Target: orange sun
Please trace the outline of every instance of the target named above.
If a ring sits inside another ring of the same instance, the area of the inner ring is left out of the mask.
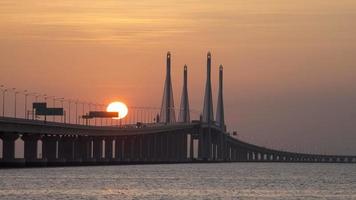
[[[107,112],[118,112],[119,114],[119,116],[112,119],[121,119],[125,117],[128,113],[128,108],[125,104],[121,102],[116,101],[111,103],[107,106]]]

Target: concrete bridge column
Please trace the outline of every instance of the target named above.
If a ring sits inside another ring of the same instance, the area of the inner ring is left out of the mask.
[[[74,141],[75,137],[70,135],[67,136],[63,135],[58,142],[58,156],[59,160],[65,161],[68,162],[72,162],[74,159]]]
[[[165,149],[167,141],[165,134],[159,134],[159,144],[160,148],[159,153],[160,157],[160,161],[165,161],[166,159],[166,147]]]
[[[167,160],[173,162],[175,162],[177,159],[177,147],[180,143],[179,139],[176,132],[172,132],[167,134]]]
[[[80,136],[75,139],[75,160],[78,162],[86,162],[90,160],[91,156],[91,139],[87,136]]]
[[[60,138],[59,136],[52,135],[44,135],[42,138],[42,151],[43,159],[46,159],[48,163],[55,162],[57,161],[57,143]]]
[[[92,147],[93,155],[93,160],[94,158],[97,162],[102,160],[103,151],[102,153],[103,147],[103,139],[102,137],[94,136],[92,137],[93,145],[93,149]]]
[[[131,137],[133,136],[125,136],[123,142],[123,149],[124,147],[123,156],[123,160],[125,161],[129,161],[131,157],[130,155],[131,153]]]
[[[237,161],[237,150],[235,146],[233,146],[232,149],[232,161]]]
[[[114,138],[112,137],[107,136],[106,138],[105,136],[105,160],[108,160],[109,161],[113,159],[113,142]]]
[[[147,140],[147,159],[148,161],[152,161],[154,157],[154,136],[152,135],[148,135],[146,136]]]
[[[204,160],[206,161],[211,160],[211,149],[212,145],[211,134],[211,128],[200,128],[199,131],[199,146],[198,157],[200,160]]]
[[[185,133],[181,136],[182,140],[182,147],[180,147],[181,149],[181,155],[180,160],[182,161],[186,161],[187,159],[188,143],[187,145],[188,139],[188,135],[189,134]]]
[[[174,149],[174,145],[170,143],[170,134],[173,134],[171,133],[166,133],[164,136],[164,140],[163,144],[164,150],[163,149],[164,155],[164,159],[165,161],[169,161],[171,158],[170,159],[170,154],[172,150],[173,147]]]
[[[130,140],[130,155],[129,160],[131,161],[135,161],[137,157],[136,158],[137,154],[137,152],[136,154],[138,148],[137,145],[137,139],[135,135],[131,137]]]
[[[152,134],[148,136],[149,140],[148,146],[149,148],[149,158],[148,156],[149,161],[155,161],[156,159],[156,148],[158,147],[154,146],[158,144],[155,144],[155,136],[156,135]]]
[[[248,152],[244,150],[243,152],[242,150],[243,155],[242,153],[242,161],[246,162],[247,160],[248,162]]]
[[[75,136],[73,140],[74,144],[74,162],[79,163],[83,161],[84,153],[85,142],[84,144],[82,137],[84,136],[77,136],[79,135]]]
[[[141,152],[141,160],[143,161],[147,161],[148,159],[149,151],[148,144],[149,140],[148,142],[148,136],[146,135],[141,135],[140,137],[142,149]]]
[[[152,146],[151,148],[152,152],[152,161],[158,161],[159,159],[159,143],[157,134],[154,134],[151,136],[152,140],[152,144],[151,142]]]
[[[23,133],[22,138],[24,142],[24,156],[26,163],[29,163],[37,160],[37,145],[39,138],[40,140],[40,135],[36,134],[24,134]]]
[[[3,144],[3,156],[2,160],[6,162],[10,162],[14,160],[15,158],[15,141],[19,136],[20,135],[16,133],[12,133],[6,132],[8,133],[1,132],[0,135],[1,140],[2,138]]]
[[[143,135],[139,135],[138,137],[139,147],[139,153],[138,157],[140,161],[141,161],[145,160],[146,156],[145,155],[146,151],[145,146],[144,136]]]
[[[217,145],[216,140],[212,140],[212,143],[210,144],[211,148],[211,156],[210,154],[211,160],[212,160],[216,161],[217,159]]]
[[[186,148],[187,148],[186,143],[187,142],[183,140],[186,139],[186,134],[181,132],[178,132],[176,136],[177,140],[179,141],[176,146],[176,155],[177,161],[182,161],[186,160],[184,158],[184,152],[185,154],[187,153]]]
[[[140,141],[140,137],[138,134],[136,137],[135,135],[134,143],[135,145],[133,151],[134,149],[134,160],[139,161],[140,159],[141,146]]]
[[[194,134],[190,133],[190,139],[189,143],[190,141],[189,156],[190,160],[194,160],[194,147],[195,149],[194,144],[194,140],[193,135]]]
[[[122,141],[121,137],[117,136],[116,138],[115,136],[115,159],[119,161],[123,160],[123,143],[122,145],[123,139]]]

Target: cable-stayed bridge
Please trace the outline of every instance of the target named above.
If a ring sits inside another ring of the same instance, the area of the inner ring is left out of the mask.
[[[49,116],[45,119],[37,117],[33,110],[28,110],[28,97],[34,97],[33,102],[40,102],[41,95],[23,91],[24,97],[24,111],[22,116],[18,116],[19,110],[17,103],[17,96],[21,93],[13,88],[12,91],[14,95],[13,116],[6,114],[10,107],[5,105],[6,101],[5,94],[11,90],[1,86],[2,98],[2,115],[0,119],[0,137],[2,145],[2,156],[0,160],[0,167],[17,166],[46,166],[79,165],[120,164],[153,163],[215,162],[319,162],[356,163],[356,156],[311,154],[283,151],[267,148],[245,142],[238,139],[226,132],[224,113],[223,84],[223,66],[219,65],[219,89],[216,116],[213,112],[213,107],[211,83],[211,54],[207,53],[207,74],[202,114],[196,111],[191,111],[189,106],[188,85],[188,67],[184,65],[183,86],[179,110],[174,107],[173,92],[171,78],[171,55],[168,51],[166,59],[167,70],[161,108],[145,107],[131,107],[129,116],[121,120],[103,119],[82,119],[86,112],[102,110],[104,105],[65,99],[46,95],[42,95],[43,101],[53,100],[53,107],[59,103],[65,114],[59,116]],[[23,158],[15,158],[15,141],[19,140],[23,141]]]

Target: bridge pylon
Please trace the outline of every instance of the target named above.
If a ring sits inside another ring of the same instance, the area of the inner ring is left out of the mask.
[[[178,120],[180,122],[184,122],[186,123],[190,122],[190,117],[189,102],[188,93],[187,78],[188,68],[187,70],[187,65],[184,66],[184,71],[183,86],[181,99],[180,110]]]
[[[208,52],[207,57],[207,76],[205,90],[204,102],[203,113],[203,122],[211,124],[209,123],[214,120],[213,109],[212,95],[211,82],[211,54],[212,53]]]
[[[207,54],[207,75],[206,82],[204,99],[204,103],[202,119],[202,123],[204,124],[208,124],[208,127],[206,128],[201,127],[199,131],[200,138],[199,141],[199,148],[198,155],[199,159],[206,161],[210,160],[212,157],[212,132],[211,127],[213,120],[214,122],[213,107],[212,97],[211,78],[211,54],[209,51]]]
[[[224,131],[226,131],[226,129],[224,117],[224,110],[223,93],[223,67],[221,64],[219,67],[219,83],[218,100],[217,104],[216,121],[217,125]]]
[[[165,81],[163,97],[161,107],[160,116],[159,118],[160,122],[167,123],[172,123],[176,122],[174,106],[173,93],[171,78],[171,53],[167,51],[166,64],[166,77]]]

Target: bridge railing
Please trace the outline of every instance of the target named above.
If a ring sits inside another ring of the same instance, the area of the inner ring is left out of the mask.
[[[89,113],[89,111],[106,111],[106,105],[87,101],[81,101],[77,99],[64,98],[52,95],[43,94],[15,88],[10,88],[0,85],[0,117],[16,118],[34,120],[71,124],[94,126],[139,126],[144,124],[147,126],[157,125],[157,117],[160,112],[160,107],[134,106],[128,106],[129,112],[123,119],[102,118],[84,119],[83,116]],[[44,116],[36,115],[32,107],[33,102],[40,102],[47,103],[48,107],[59,108],[63,108],[64,114],[60,116]],[[195,110],[191,110],[191,119],[199,119],[200,111]],[[180,110],[175,108],[175,113],[178,114]]]

